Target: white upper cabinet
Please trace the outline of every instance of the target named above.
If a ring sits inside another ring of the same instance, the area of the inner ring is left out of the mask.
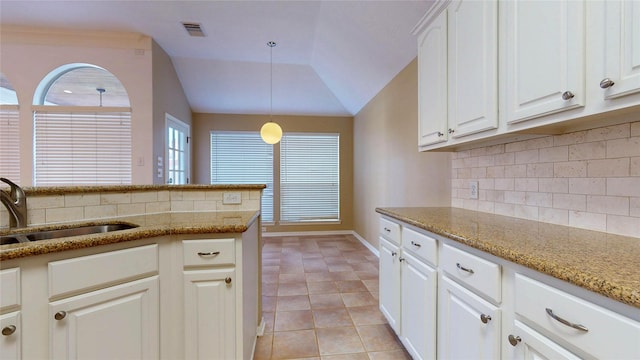
[[[447,18],[445,10],[422,32],[418,39],[418,55],[419,119],[419,147],[446,141],[448,125],[447,114]]]
[[[506,122],[510,124],[583,106],[585,105],[585,33],[584,29],[585,21],[584,3],[580,1],[506,1],[501,3],[504,7],[501,25],[504,36],[503,48],[506,84],[502,93],[506,112]]]
[[[604,1],[604,10],[600,13],[604,18],[604,50],[598,54],[603,61],[602,67],[603,75],[599,85],[603,98],[609,100],[640,92],[640,2],[634,1]],[[592,86],[597,84],[588,84]]]
[[[419,104],[419,146],[421,150],[458,142],[460,138],[498,128],[498,76],[497,23],[498,3],[493,1],[481,1],[457,0],[450,3],[444,2],[437,3],[418,26]]]
[[[448,18],[448,119],[450,136],[455,138],[491,129],[498,128],[498,78],[497,23],[498,1],[482,1],[456,0],[447,8]]]

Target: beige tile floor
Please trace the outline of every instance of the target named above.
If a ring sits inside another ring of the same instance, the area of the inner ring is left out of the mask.
[[[265,237],[263,251],[263,314],[266,324],[265,335],[258,338],[254,360],[279,359],[311,359],[332,360],[353,359],[357,360],[406,359],[410,358],[378,309],[378,259],[352,235]]]

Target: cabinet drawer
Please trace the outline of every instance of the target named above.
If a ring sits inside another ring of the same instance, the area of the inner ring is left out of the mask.
[[[209,266],[232,265],[235,263],[235,239],[202,239],[200,240],[183,240],[183,258],[185,267],[192,266]]]
[[[0,271],[0,312],[10,308],[15,307],[20,305],[20,268],[13,268]]]
[[[626,359],[637,358],[640,353],[640,323],[617,314],[555,288],[519,274],[515,274],[515,312],[524,318],[531,326],[541,328],[556,335],[558,339],[586,352],[596,358],[611,359]],[[579,325],[584,326],[583,330],[578,329]],[[551,312],[557,319],[552,318]],[[564,325],[563,320],[569,323]]]
[[[397,245],[400,245],[400,225],[397,223],[388,220],[384,218],[380,218],[379,227],[379,233],[388,240]]]
[[[499,265],[476,256],[451,246],[444,243],[440,260],[441,264],[441,268],[454,278],[458,280],[470,288],[498,302],[501,302],[501,271]]]
[[[437,266],[437,241],[434,239],[424,234],[405,227],[402,227],[402,244],[404,249],[422,259],[435,266]]]
[[[49,297],[55,297],[75,292],[92,290],[109,286],[114,284],[147,276],[158,274],[158,244],[144,246],[63,260],[48,263]]]

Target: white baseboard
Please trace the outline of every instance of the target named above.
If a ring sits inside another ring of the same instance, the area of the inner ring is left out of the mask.
[[[319,231],[297,232],[263,232],[262,235],[264,237],[274,237],[297,236],[302,236],[325,235],[353,235],[357,239],[371,252],[378,257],[380,256],[378,250],[356,232],[352,230],[340,230],[336,231]]]

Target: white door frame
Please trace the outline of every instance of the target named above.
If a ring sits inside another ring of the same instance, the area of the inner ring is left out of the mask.
[[[185,167],[184,171],[186,184],[191,183],[191,140],[190,125],[165,112],[164,148],[165,158],[164,164],[165,168],[164,175],[164,182],[168,183],[169,178],[170,166],[168,136],[168,131],[170,127],[179,130],[183,130],[186,138],[186,142],[184,162]]]

